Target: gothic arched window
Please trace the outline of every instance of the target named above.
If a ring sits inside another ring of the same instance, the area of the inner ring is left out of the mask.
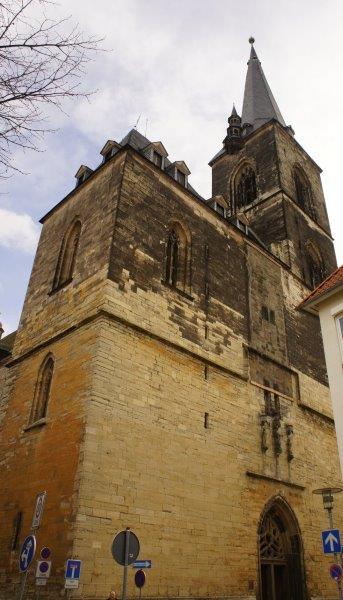
[[[299,206],[306,212],[314,219],[316,218],[315,211],[313,205],[312,192],[310,184],[304,172],[299,167],[295,167],[294,172],[294,180],[296,195],[296,200]]]
[[[166,259],[165,264],[166,268],[165,275],[165,279],[168,284],[176,288],[186,291],[190,291],[190,236],[182,226],[178,223],[174,223],[171,227],[169,231],[166,247]]]
[[[308,278],[309,284],[312,289],[316,288],[326,277],[326,272],[324,263],[321,254],[318,249],[312,242],[307,245],[307,258]]]
[[[250,166],[246,165],[238,174],[235,179],[234,193],[235,201],[235,210],[237,211],[247,205],[253,202],[257,197],[257,189],[255,172]]]
[[[69,228],[62,241],[61,248],[55,274],[53,288],[57,288],[67,283],[72,279],[81,230],[81,224],[78,220]]]
[[[38,376],[33,404],[30,419],[30,423],[35,423],[46,416],[49,398],[54,367],[54,360],[52,356],[48,355],[43,362],[40,368]]]
[[[167,247],[166,272],[166,282],[175,287],[176,287],[177,283],[178,273],[179,249],[180,242],[176,232],[173,228],[169,234],[168,238]]]

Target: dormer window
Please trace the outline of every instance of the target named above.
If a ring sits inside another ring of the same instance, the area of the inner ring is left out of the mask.
[[[224,217],[225,215],[225,210],[224,206],[223,206],[220,204],[216,203],[216,210],[220,215]]]
[[[153,150],[152,157],[152,161],[157,167],[162,168],[163,166],[163,158],[161,154],[160,154],[155,150]]]
[[[186,176],[183,172],[178,169],[176,169],[176,180],[183,186],[187,185],[186,184]]]
[[[166,166],[166,162],[168,155],[167,151],[161,141],[157,142],[151,142],[145,147],[140,150],[143,155],[157,167],[164,170]]]
[[[76,187],[77,187],[83,183],[89,176],[89,173],[85,172],[81,175],[81,176],[77,178],[76,183]]]
[[[80,186],[85,180],[89,178],[93,171],[88,167],[84,165],[82,165],[77,172],[75,176],[76,178],[76,187]]]
[[[114,147],[112,148],[104,154],[103,162],[107,162],[114,154],[116,150]]]
[[[207,203],[210,207],[216,211],[220,216],[224,218],[227,216],[228,210],[228,205],[226,200],[225,199],[222,195],[216,195],[208,200]]]
[[[100,152],[100,153],[103,157],[103,163],[105,163],[111,159],[119,150],[121,148],[120,144],[119,144],[113,140],[108,140]]]
[[[187,188],[188,184],[188,176],[190,175],[190,171],[184,161],[176,161],[166,166],[166,172],[182,186]]]

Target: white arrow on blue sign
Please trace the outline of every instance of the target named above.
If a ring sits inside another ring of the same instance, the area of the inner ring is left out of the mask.
[[[322,538],[323,550],[324,554],[341,553],[340,531],[337,529],[333,529],[331,530],[326,530],[321,532]]]
[[[150,560],[137,560],[132,563],[133,568],[141,569],[146,568],[148,568],[147,569],[152,567],[152,561]]]

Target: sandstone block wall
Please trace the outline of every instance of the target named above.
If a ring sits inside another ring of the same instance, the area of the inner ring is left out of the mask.
[[[317,320],[296,310],[306,286],[281,262],[135,152],[122,151],[48,216],[44,224],[10,368],[14,383],[5,417],[1,451],[3,470],[0,499],[6,525],[2,533],[1,580],[6,600],[18,584],[17,549],[11,553],[12,520],[20,509],[24,512],[19,544],[29,528],[35,494],[44,488],[48,491],[45,519],[39,534],[39,543],[53,546],[53,572],[46,597],[53,599],[63,593],[64,561],[71,556],[83,559],[81,588],[72,595],[90,600],[105,598],[112,587],[120,588],[122,570],[114,564],[109,548],[115,532],[130,525],[141,540],[141,557],[153,560],[146,590],[147,597],[255,598],[259,590],[257,535],[259,522],[266,503],[278,495],[288,502],[300,524],[310,594],[328,598],[332,595],[318,536],[326,517],[312,488],[339,482],[339,464]],[[187,294],[165,284],[165,254],[168,231],[174,221],[182,223],[190,234],[190,285]],[[73,282],[52,295],[50,287],[65,226],[78,214],[83,224]],[[41,428],[26,429],[39,367],[49,350],[56,358],[47,421]],[[265,392],[276,386],[280,397],[280,452],[276,453],[272,429],[266,431],[266,450],[261,447],[261,417],[266,413]],[[293,425],[294,460],[287,456],[286,425]],[[275,312],[275,323],[263,319],[262,306]],[[273,153],[273,137],[267,138],[267,145]],[[130,573],[129,596],[135,595]],[[337,516],[342,505],[338,497]]]

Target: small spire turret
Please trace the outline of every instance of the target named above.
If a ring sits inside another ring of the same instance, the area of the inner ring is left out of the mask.
[[[226,149],[232,152],[240,147],[241,143],[241,133],[242,119],[238,114],[236,110],[234,103],[233,105],[232,112],[228,119],[229,126],[227,129],[227,135],[223,142]]]

